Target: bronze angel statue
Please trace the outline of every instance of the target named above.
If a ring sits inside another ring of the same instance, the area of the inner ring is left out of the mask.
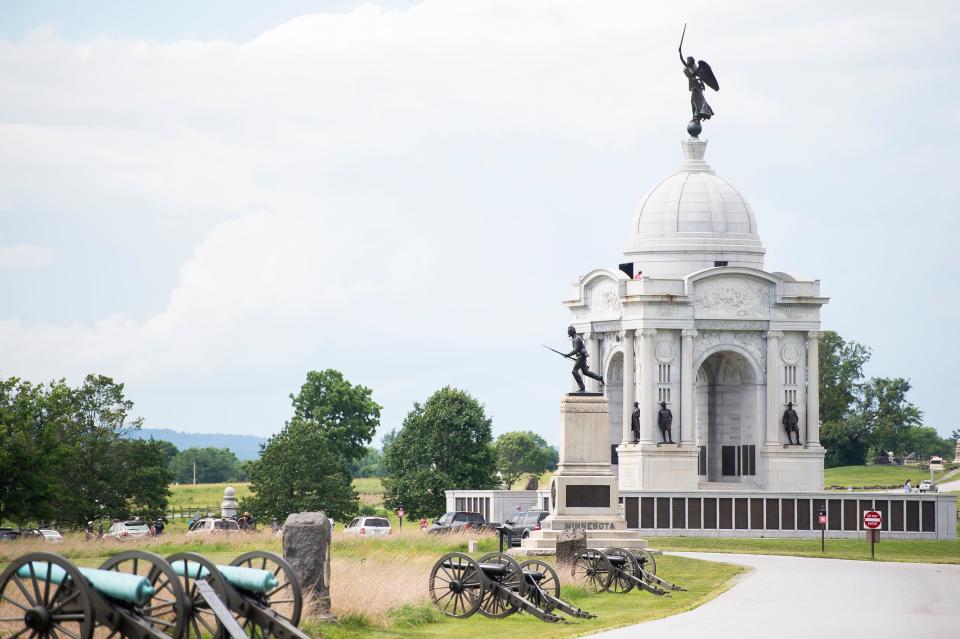
[[[711,67],[704,60],[696,61],[692,56],[684,57],[682,51],[682,44],[685,34],[686,25],[685,24],[678,51],[684,67],[684,73],[688,80],[688,87],[691,94],[691,100],[692,118],[687,127],[688,133],[696,139],[702,130],[701,121],[711,118],[715,113],[707,102],[703,94],[705,86],[710,87],[715,91],[719,91],[719,86]]]

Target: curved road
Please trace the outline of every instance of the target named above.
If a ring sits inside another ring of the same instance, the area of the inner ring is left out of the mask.
[[[812,637],[937,638],[960,635],[960,565],[920,564],[714,553],[668,553],[692,558],[739,564],[752,567],[730,590],[697,609],[675,616],[592,635],[596,639],[633,639],[640,636],[672,639],[719,637],[741,639],[808,639]]]

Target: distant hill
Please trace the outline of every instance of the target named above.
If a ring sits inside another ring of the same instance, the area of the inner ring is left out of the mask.
[[[173,444],[180,450],[195,447],[205,447],[226,448],[230,450],[241,460],[255,459],[259,457],[260,444],[265,443],[268,439],[255,436],[229,434],[185,433],[167,429],[160,429],[144,428],[131,434],[131,437],[142,439],[152,438],[167,441]]]

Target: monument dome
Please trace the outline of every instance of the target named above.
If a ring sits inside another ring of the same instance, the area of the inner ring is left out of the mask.
[[[748,267],[762,270],[765,251],[758,235],[755,215],[745,197],[730,183],[718,175],[704,160],[707,141],[689,139],[682,142],[685,159],[675,171],[652,188],[643,198],[633,217],[630,236],[625,252],[626,259],[635,263],[634,271],[653,276],[682,276],[704,269],[722,265]]]

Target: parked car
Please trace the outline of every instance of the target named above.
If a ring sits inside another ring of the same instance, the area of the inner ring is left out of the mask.
[[[473,530],[486,531],[495,530],[495,527],[487,524],[483,515],[479,513],[462,511],[452,511],[446,513],[433,523],[427,530],[427,534],[440,534],[452,532],[459,532],[465,530]]]
[[[149,527],[145,522],[138,520],[128,520],[113,523],[103,537],[109,537],[121,541],[143,538],[149,535]]]
[[[518,546],[522,540],[528,537],[530,532],[541,528],[541,521],[549,515],[549,511],[541,510],[529,510],[520,513],[513,519],[507,521],[504,525],[510,535],[511,545]]]
[[[193,523],[186,535],[189,536],[227,534],[240,532],[239,524],[236,520],[227,518],[220,518],[204,517]]]
[[[55,530],[51,529],[39,529],[39,532],[42,536],[44,541],[48,543],[63,543],[63,537],[61,533]]]
[[[0,541],[13,541],[18,539],[20,535],[19,531],[15,529],[6,527],[0,527]]]
[[[343,534],[350,536],[383,536],[391,534],[392,530],[390,522],[385,517],[366,516],[363,516],[352,519],[343,529]]]
[[[927,492],[938,492],[938,487],[934,483],[927,479],[921,481],[918,487],[918,491],[922,493]]]

